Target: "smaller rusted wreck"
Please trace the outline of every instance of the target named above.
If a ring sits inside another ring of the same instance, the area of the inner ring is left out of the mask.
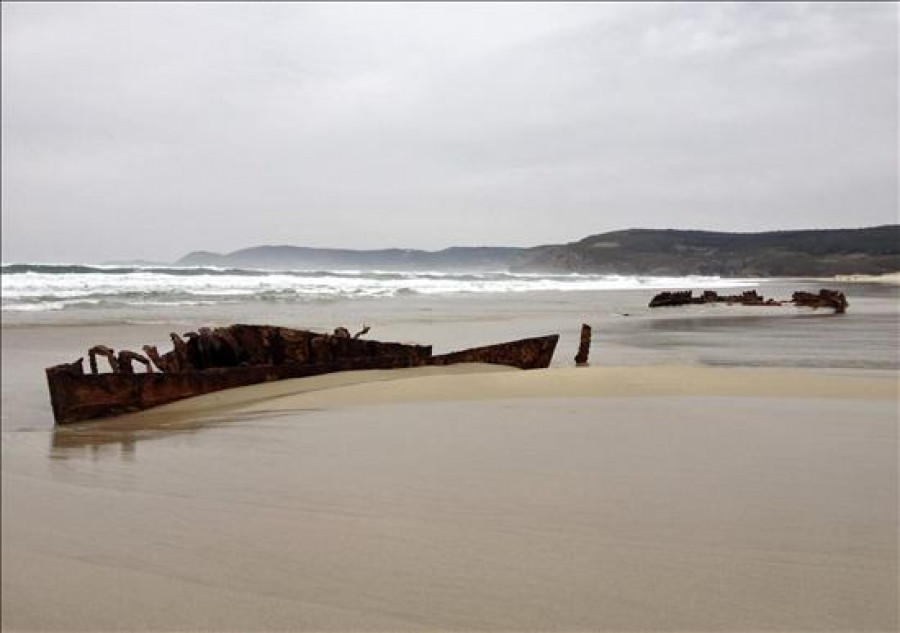
[[[839,291],[825,289],[821,289],[818,294],[799,291],[793,293],[791,301],[798,306],[810,307],[814,309],[823,308],[833,308],[836,314],[844,314],[849,304],[844,294]]]
[[[818,294],[799,291],[794,292],[790,300],[778,300],[771,298],[766,299],[755,290],[745,291],[738,295],[719,295],[716,291],[706,290],[696,297],[691,290],[681,291],[665,291],[654,296],[649,303],[649,308],[724,303],[730,305],[753,306],[781,306],[787,304],[815,308],[833,308],[836,314],[844,314],[849,304],[844,294],[835,290],[821,289]]]
[[[462,363],[491,363],[526,369],[545,368],[549,365],[559,338],[557,334],[479,347],[441,355],[432,355],[432,347],[361,339],[368,327],[352,336],[346,328],[337,328],[332,335],[282,327],[239,324],[215,329],[203,328],[182,335],[170,333],[173,349],[161,354],[155,346],[144,345],[142,354],[128,350],[116,351],[102,344],[88,349],[89,373],[84,372],[84,358],[45,369],[56,423],[61,424],[137,411],[199,395],[252,384],[352,370],[401,368]],[[98,358],[104,358],[111,371],[101,373]]]

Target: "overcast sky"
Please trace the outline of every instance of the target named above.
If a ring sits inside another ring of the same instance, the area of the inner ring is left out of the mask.
[[[4,261],[86,261],[139,258],[169,261],[195,249],[229,251],[250,245],[281,244],[355,248],[406,247],[436,249],[452,245],[530,245],[571,241],[606,230],[641,227],[735,230],[860,226],[898,222],[898,31],[897,4],[499,4],[123,3],[4,3],[2,7],[2,240]]]

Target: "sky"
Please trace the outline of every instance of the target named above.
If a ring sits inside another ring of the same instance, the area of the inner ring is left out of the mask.
[[[230,251],[263,243],[355,248],[442,248],[453,245],[533,245],[574,241],[591,234],[633,227],[748,231],[865,226],[898,222],[898,5],[893,3],[800,4],[764,3],[426,3],[2,3],[2,261],[91,262],[128,259],[172,261],[192,250]]]

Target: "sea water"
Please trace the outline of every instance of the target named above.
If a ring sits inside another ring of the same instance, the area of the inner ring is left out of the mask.
[[[4,329],[38,327],[104,327],[111,333],[134,326],[148,327],[154,341],[133,340],[133,350],[145,342],[168,345],[168,332],[237,323],[263,323],[328,331],[340,325],[354,331],[370,325],[372,338],[434,344],[436,352],[558,331],[563,336],[555,364],[568,363],[568,346],[576,346],[582,322],[593,326],[595,347],[603,344],[605,351],[594,355],[594,363],[615,364],[679,363],[725,365],[829,367],[897,369],[900,320],[900,287],[893,285],[776,279],[731,279],[716,277],[669,277],[575,274],[518,274],[507,272],[412,272],[324,270],[269,270],[213,267],[107,266],[76,264],[2,264],[2,313]],[[753,288],[768,298],[789,299],[794,290],[816,291],[823,286],[844,290],[851,304],[846,315],[806,308],[729,306],[722,304],[650,309],[647,303],[660,290],[713,289],[729,295]]]
[[[3,313],[92,310],[129,307],[136,311],[156,307],[207,306],[248,302],[275,303],[302,303],[369,298],[389,298],[404,295],[498,294],[543,291],[594,291],[637,288],[660,289],[689,284],[710,288],[755,286],[752,280],[725,280],[715,277],[672,278],[610,275],[552,274],[517,274],[505,272],[459,273],[423,271],[419,272],[306,270],[271,270],[205,267],[143,267],[37,264],[3,264],[2,269]]]

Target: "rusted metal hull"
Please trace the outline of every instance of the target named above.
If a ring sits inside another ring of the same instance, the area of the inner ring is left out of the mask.
[[[754,290],[745,291],[740,295],[734,295],[722,296],[711,290],[703,291],[701,296],[694,296],[692,291],[665,291],[654,296],[649,303],[648,307],[652,308],[661,307],[672,307],[696,304],[725,303],[746,306],[781,306],[787,303],[817,309],[821,307],[833,308],[836,314],[844,314],[849,304],[844,294],[840,291],[821,289],[818,294],[814,294],[800,291],[794,292],[790,300],[765,299]]]
[[[234,326],[215,331],[231,337],[233,358],[220,349],[214,354],[214,338],[210,334],[206,351],[199,346],[192,356],[186,352],[178,359],[178,348],[160,357],[154,358],[154,363],[168,369],[157,373],[148,365],[148,373],[137,373],[111,362],[115,373],[100,373],[92,356],[91,373],[84,373],[83,360],[48,368],[46,372],[55,422],[62,424],[138,411],[203,394],[266,382],[352,370],[383,369],[475,362],[500,364],[525,369],[549,367],[559,335],[540,337],[470,349],[433,357],[430,347],[360,340],[266,326]],[[236,366],[214,366],[198,369],[194,365],[217,358],[222,362],[242,362]]]

